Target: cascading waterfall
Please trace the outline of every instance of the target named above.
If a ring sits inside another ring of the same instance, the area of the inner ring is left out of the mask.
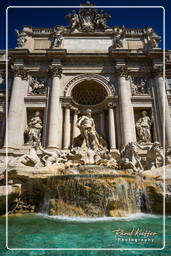
[[[48,189],[45,194],[44,199],[44,205],[41,210],[51,215],[85,216],[95,217],[108,216],[126,216],[127,214],[147,211],[147,199],[146,190],[143,184],[142,179],[133,176],[125,177],[125,175],[108,175],[104,174],[102,175],[96,174],[91,175],[87,174],[81,175],[74,174],[61,177],[55,177],[48,181]]]

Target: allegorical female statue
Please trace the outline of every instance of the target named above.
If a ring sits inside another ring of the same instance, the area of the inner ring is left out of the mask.
[[[42,125],[42,121],[40,117],[40,112],[38,111],[36,111],[34,115],[31,119],[29,123],[27,129],[26,127],[26,131],[25,131],[28,136],[28,143],[30,143],[33,145],[31,146],[36,146],[36,147],[41,145],[41,134],[43,126]]]
[[[138,119],[138,121],[136,123],[136,129],[138,137],[138,142],[141,143],[147,143],[151,142],[151,127],[152,123],[150,118],[151,117],[147,116],[147,112],[146,111],[142,111],[142,117]]]

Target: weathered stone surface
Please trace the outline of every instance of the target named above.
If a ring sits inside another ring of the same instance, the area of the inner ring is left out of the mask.
[[[50,199],[49,201],[48,214],[51,215],[59,215],[76,216],[86,216],[86,215],[82,209],[73,205],[66,203],[64,201],[57,199]]]
[[[0,208],[0,215],[5,213],[6,211],[6,192],[8,196],[8,204],[9,208],[10,208],[12,204],[15,200],[21,193],[21,184],[14,184],[12,185],[8,185],[7,187],[4,185],[0,186],[0,203],[1,201]]]
[[[142,177],[153,178],[163,179],[164,177],[164,173],[165,175],[165,179],[170,180],[171,180],[171,164],[169,164],[169,165],[157,168],[155,168],[151,170],[142,171],[140,174]]]

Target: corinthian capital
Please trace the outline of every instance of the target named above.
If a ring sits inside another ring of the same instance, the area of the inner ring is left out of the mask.
[[[28,71],[23,68],[25,67],[21,66],[16,66],[12,65],[11,67],[14,73],[14,76],[17,77],[21,77],[22,80],[28,80]]]
[[[152,72],[152,76],[155,77],[163,77],[163,66],[157,66],[153,68]]]
[[[126,77],[124,78],[128,80],[130,76],[129,77],[129,72],[127,68],[124,66],[116,66],[115,71],[117,75],[121,77]]]
[[[62,72],[62,65],[61,65],[57,64],[59,65],[51,65],[49,68],[49,74],[53,77],[57,77],[61,78]]]

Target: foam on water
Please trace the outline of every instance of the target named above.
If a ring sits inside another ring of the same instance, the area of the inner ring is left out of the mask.
[[[87,223],[92,222],[100,222],[113,221],[124,220],[126,221],[135,220],[147,218],[159,218],[162,216],[158,215],[142,213],[136,213],[130,214],[126,216],[122,217],[105,217],[107,216],[101,217],[80,217],[62,216],[51,216],[47,214],[38,213],[37,215],[42,216],[42,217],[56,220],[60,221],[71,222],[83,222]]]

